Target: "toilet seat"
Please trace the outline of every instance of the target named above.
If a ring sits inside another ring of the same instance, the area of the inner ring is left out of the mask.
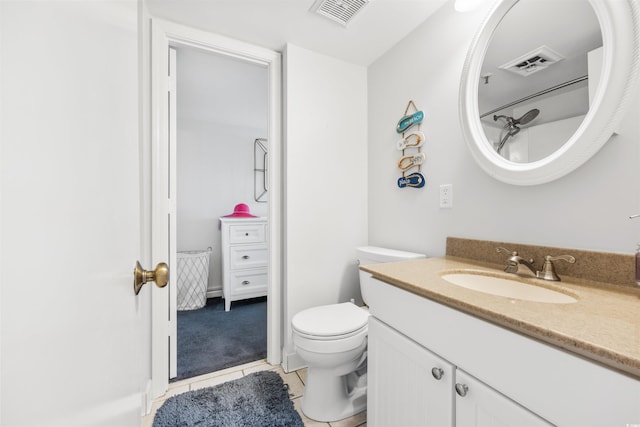
[[[292,327],[299,335],[309,339],[324,340],[330,340],[347,338],[360,333],[367,327],[369,314],[368,311],[364,310],[349,302],[346,303],[334,304],[315,307],[304,310],[296,314],[292,319]]]
[[[314,337],[310,338],[301,334],[295,330],[293,332],[293,342],[299,353],[301,353],[301,350],[319,354],[334,354],[346,352],[350,352],[359,348],[364,349],[367,343],[368,327],[363,327],[356,333],[344,338],[339,338],[317,339]]]
[[[368,329],[368,325],[366,325],[356,330],[346,334],[329,336],[320,336],[311,334],[307,334],[298,330],[294,328],[294,331],[297,335],[306,339],[318,341],[327,341],[340,340],[352,337],[360,334],[364,332],[366,333]]]
[[[298,312],[292,319],[293,341],[296,347],[315,353],[321,353],[328,354],[352,351],[366,345],[366,338],[368,334],[368,322],[369,312],[350,303],[342,303],[315,307]]]

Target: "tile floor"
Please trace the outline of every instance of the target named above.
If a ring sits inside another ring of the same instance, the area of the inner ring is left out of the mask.
[[[174,395],[188,391],[212,386],[243,377],[244,375],[263,370],[272,370],[278,372],[282,378],[284,383],[288,384],[291,398],[304,423],[305,427],[366,427],[366,411],[349,418],[335,422],[327,423],[318,422],[305,417],[300,408],[301,397],[304,391],[304,385],[306,378],[306,368],[286,374],[281,367],[268,364],[265,360],[261,360],[196,377],[187,379],[170,384],[168,392],[162,397],[154,401],[150,414],[142,418],[142,427],[152,427],[154,414],[166,399]]]

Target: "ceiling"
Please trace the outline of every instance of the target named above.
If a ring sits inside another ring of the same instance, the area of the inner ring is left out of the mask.
[[[370,0],[346,27],[310,11],[315,0],[146,0],[150,13],[155,16],[278,51],[282,51],[287,43],[359,65],[368,66],[422,23],[449,0]]]

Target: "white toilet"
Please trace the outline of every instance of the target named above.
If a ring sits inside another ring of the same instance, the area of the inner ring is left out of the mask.
[[[358,307],[350,302],[308,308],[298,313],[292,319],[293,341],[299,356],[307,363],[308,368],[304,394],[302,398],[302,411],[309,418],[323,422],[331,422],[349,417],[366,409],[366,369],[368,322],[369,313],[366,307]],[[407,260],[426,257],[425,255],[376,247],[359,247],[357,252],[360,265]],[[366,304],[366,282],[371,278],[368,273],[360,271],[360,287],[363,299]]]

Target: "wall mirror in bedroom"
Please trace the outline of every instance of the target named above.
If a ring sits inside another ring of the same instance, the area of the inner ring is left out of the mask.
[[[609,2],[595,0],[555,1],[517,0],[501,0],[495,4],[473,40],[466,59],[461,80],[460,103],[461,121],[465,140],[477,163],[490,175],[504,182],[520,185],[532,185],[551,181],[571,172],[595,154],[613,135],[628,106],[626,94],[637,84],[638,70],[639,5],[632,0]]]

